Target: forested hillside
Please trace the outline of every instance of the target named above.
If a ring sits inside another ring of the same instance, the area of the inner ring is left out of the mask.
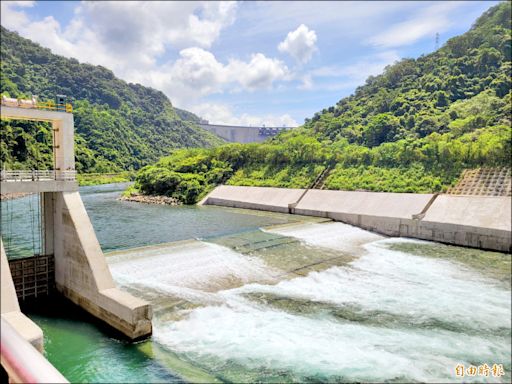
[[[191,204],[217,184],[299,187],[308,187],[326,167],[330,170],[325,182],[325,188],[336,189],[411,192],[425,192],[442,191],[455,182],[463,169],[485,166],[511,166],[511,5],[507,1],[488,10],[474,24],[470,31],[449,40],[442,48],[431,54],[414,59],[404,59],[386,68],[381,75],[370,78],[350,96],[342,99],[334,106],[325,109],[306,121],[303,127],[283,133],[266,143],[245,145],[231,144],[209,150],[178,151],[154,165],[142,169],[137,178],[136,188],[145,193],[173,195]]]
[[[137,169],[146,164],[153,162],[173,149],[184,147],[206,147],[222,143],[219,138],[180,117],[168,99],[162,92],[136,84],[129,84],[115,77],[111,71],[103,67],[80,63],[76,60],[52,54],[49,50],[1,27],[1,93],[13,97],[29,97],[37,94],[40,100],[53,100],[56,94],[64,94],[74,99],[74,116],[75,120],[77,171],[82,172],[112,172]],[[51,166],[51,131],[45,123],[1,121],[1,162],[6,168],[43,169]]]

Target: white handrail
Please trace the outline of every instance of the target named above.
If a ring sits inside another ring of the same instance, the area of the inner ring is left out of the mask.
[[[76,171],[72,170],[61,171],[47,170],[21,170],[17,171],[9,170],[2,170],[0,174],[0,181],[47,181],[51,180],[64,181],[74,181],[76,178]]]
[[[14,383],[69,383],[69,381],[32,345],[26,340],[5,320],[1,317],[0,355],[1,357],[1,364],[9,376],[9,382]]]

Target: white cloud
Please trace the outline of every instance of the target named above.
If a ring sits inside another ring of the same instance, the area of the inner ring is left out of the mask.
[[[17,26],[25,24],[28,22],[28,18],[24,12],[19,12],[14,9],[18,7],[23,8],[29,8],[34,6],[35,1],[1,1],[0,4],[0,13],[1,25],[9,29],[16,30]]]
[[[119,76],[130,81],[128,74],[153,69],[158,58],[170,47],[178,49],[193,46],[208,48],[217,40],[222,29],[234,22],[237,5],[235,2],[210,2],[206,1],[188,2],[138,2],[96,1],[79,3],[69,24],[63,29],[53,17],[47,17],[38,21],[31,21],[23,9],[34,4],[22,2],[2,1],[2,25],[9,29],[16,30],[23,36],[52,49],[55,53],[112,69]]]
[[[299,86],[298,88],[302,90],[309,90],[313,89],[313,84],[314,86],[312,75],[311,73],[304,75],[301,80],[302,82]]]
[[[221,29],[233,22],[237,5],[233,2],[86,2],[78,4],[71,22],[64,28],[51,16],[38,21],[32,21],[20,6],[29,7],[33,5],[27,2],[8,2],[2,1],[2,26],[19,31],[21,35],[52,49],[55,53],[112,69],[116,75],[128,81],[136,82],[162,90],[178,105],[184,107],[209,94],[223,92],[230,86],[234,89],[251,91],[271,88],[276,81],[288,79],[290,71],[282,61],[257,53],[251,55],[248,61],[232,58],[225,64],[218,61],[213,53],[206,50],[219,36]],[[157,60],[170,47],[185,47],[179,51],[179,57],[173,62],[158,65]]]
[[[155,55],[162,53],[168,43],[177,49],[193,45],[208,48],[219,36],[221,29],[233,23],[236,9],[236,2],[156,2],[134,1],[125,2],[93,1],[82,3],[78,12],[80,16],[88,22],[88,27],[96,32],[102,42],[116,53],[126,53],[132,51],[140,51]]]
[[[369,31],[378,30],[382,27],[388,17],[398,12],[403,13],[418,6],[418,2],[410,1],[357,1],[268,1],[252,2],[253,6],[249,8],[241,8],[239,14],[244,20],[250,21],[243,32],[245,36],[251,36],[264,34],[275,35],[296,28],[298,22],[306,23],[311,27],[317,30],[328,30],[344,37],[366,36]]]
[[[278,46],[278,50],[289,54],[299,62],[304,63],[308,62],[317,48],[316,45],[317,37],[315,31],[310,29],[302,23],[297,29],[288,33],[284,41],[281,42]]]
[[[224,104],[216,103],[202,103],[190,107],[190,110],[199,116],[207,120],[212,124],[240,125],[243,126],[255,126],[280,127],[284,126],[289,127],[295,127],[299,125],[289,114],[285,114],[277,116],[270,114],[263,116],[256,116],[245,113],[236,117],[231,108]]]
[[[285,80],[289,74],[289,71],[286,65],[281,61],[276,59],[268,58],[261,53],[256,53],[251,56],[251,60],[249,62],[245,62],[238,60],[230,60],[226,68],[228,74],[228,78],[234,78],[244,88],[249,90],[264,89],[269,89],[276,80]]]
[[[136,82],[162,90],[177,107],[186,108],[204,104],[209,95],[224,93],[264,91],[272,90],[272,98],[263,100],[257,93],[253,99],[262,104],[278,101],[281,105],[291,107],[278,96],[287,94],[294,104],[304,103],[294,94],[290,96],[289,83],[301,90],[349,90],[363,83],[368,76],[379,74],[385,66],[400,58],[391,48],[410,44],[422,38],[450,28],[450,20],[469,19],[465,12],[452,12],[463,2],[366,2],[360,1],[328,2],[246,2],[242,3],[205,1],[175,2],[76,2],[75,14],[62,25],[53,17],[40,18],[31,9],[35,3],[28,1],[1,1],[1,25],[51,49],[55,53],[112,69],[117,76],[127,81]],[[310,61],[319,43],[324,55],[318,58],[325,66],[308,70],[302,64],[288,68],[283,61],[258,52],[265,52],[279,44],[275,36],[285,37],[277,48],[303,64]],[[228,110],[223,106],[211,105],[210,114],[227,119],[224,123],[249,123],[261,118]],[[258,46],[252,52],[242,48],[243,56],[229,56],[241,41],[248,46]],[[367,56],[361,58],[361,50],[348,51],[357,41],[372,45],[363,48]],[[289,115],[266,116],[269,120],[265,124],[286,122]],[[389,20],[397,19],[401,21],[390,27]],[[237,18],[239,23],[225,31]],[[228,45],[219,39],[226,37]],[[262,92],[263,98],[271,92]]]
[[[411,16],[408,20],[398,23],[368,39],[366,42],[372,45],[385,48],[405,46],[412,44],[421,39],[428,36],[433,39],[436,34],[447,30],[454,24],[450,17],[456,9],[466,3],[462,1],[451,2],[440,2],[422,9]]]
[[[390,50],[377,53],[373,55],[363,58],[352,64],[344,66],[326,66],[317,68],[312,70],[302,79],[302,83],[298,89],[316,90],[327,90],[332,91],[356,87],[364,84],[366,80],[369,76],[375,76],[381,74],[385,67],[401,59],[399,55],[395,50]],[[315,82],[314,79],[321,79],[323,78],[328,80],[324,82]]]
[[[162,90],[170,97],[174,104],[182,108],[187,108],[202,97],[216,93],[221,93],[227,90],[252,91],[270,89],[277,81],[289,80],[290,72],[286,65],[281,61],[267,57],[261,53],[253,54],[249,61],[244,61],[232,59],[225,64],[217,60],[214,54],[199,47],[192,47],[180,50],[178,59],[172,63],[168,63],[157,69],[143,72],[136,70],[129,74],[133,80]]]

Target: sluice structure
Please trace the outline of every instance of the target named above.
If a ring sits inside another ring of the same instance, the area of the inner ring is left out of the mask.
[[[2,194],[21,193],[39,194],[40,203],[41,237],[40,254],[27,259],[8,261],[3,242],[1,242],[1,317],[18,333],[39,350],[43,351],[43,333],[39,327],[21,313],[18,299],[44,295],[54,285],[58,291],[73,302],[133,340],[150,336],[152,331],[152,309],[148,303],[119,290],[115,284],[78,190],[78,185],[75,178],[73,114],[66,110],[48,110],[7,105],[3,103],[1,110],[1,119],[44,121],[51,123],[54,137],[54,171],[1,171],[0,187]],[[4,332],[2,328],[2,346],[4,343]],[[6,369],[10,377],[13,373]]]

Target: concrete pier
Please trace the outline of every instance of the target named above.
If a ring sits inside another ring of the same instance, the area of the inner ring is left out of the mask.
[[[458,245],[505,252],[512,252],[511,213],[511,202],[509,197],[489,196],[467,196],[397,193],[293,189],[258,187],[219,186],[200,203],[207,205],[214,205],[281,212],[329,218],[390,236],[399,236],[423,239]]]
[[[69,193],[53,193],[55,212],[53,227],[61,229],[55,232],[54,242],[55,264],[55,277],[57,289],[72,301],[132,339],[137,339],[151,334],[152,328],[151,323],[152,313],[151,306],[147,303],[117,289],[114,282],[97,238],[82,201],[78,192]]]

